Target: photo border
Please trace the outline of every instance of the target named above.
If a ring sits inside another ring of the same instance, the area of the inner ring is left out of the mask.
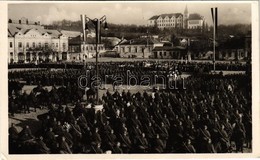
[[[26,154],[20,155],[8,154],[8,84],[8,63],[7,65],[8,41],[7,31],[8,23],[8,4],[37,3],[83,3],[158,3],[157,1],[83,1],[38,1],[40,2],[32,1],[12,1],[6,2],[1,1],[0,4],[0,25],[1,23],[0,32],[1,37],[0,46],[0,83],[1,94],[0,105],[0,145],[0,159],[17,159],[21,160],[36,159],[40,160],[43,159],[60,159],[64,160],[75,159],[167,159],[178,158],[180,159],[189,158],[248,158],[259,157],[260,149],[260,128],[259,123],[260,117],[259,110],[260,112],[259,105],[260,104],[259,97],[259,69],[260,71],[259,64],[259,3],[258,1],[163,1],[159,2],[160,3],[208,3],[212,2],[217,3],[251,3],[251,10],[252,42],[252,128],[253,132],[252,145],[252,153],[246,153],[204,154],[135,154],[77,154],[67,155],[61,154],[57,155],[47,154],[37,154],[39,155]]]

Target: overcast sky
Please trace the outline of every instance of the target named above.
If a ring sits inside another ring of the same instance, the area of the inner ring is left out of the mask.
[[[251,23],[251,4],[247,3],[214,3],[174,2],[144,2],[140,3],[136,2],[102,2],[67,3],[39,3],[13,4],[9,4],[8,9],[8,17],[12,19],[19,19],[22,17],[27,17],[31,21],[39,21],[43,24],[49,24],[56,20],[62,20],[64,19],[76,21],[76,20],[80,20],[80,14],[85,14],[91,18],[97,18],[106,15],[108,23],[125,24],[132,24],[143,25],[147,24],[147,21],[151,16],[166,13],[183,13],[186,5],[187,5],[189,13],[198,13],[204,16],[210,26],[212,22],[210,7],[218,7],[219,17],[219,24],[234,24],[238,23],[249,24]]]

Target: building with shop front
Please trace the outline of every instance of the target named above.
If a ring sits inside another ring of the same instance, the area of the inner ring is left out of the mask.
[[[22,19],[17,21],[9,19],[8,26],[8,63],[33,63],[50,62],[65,61],[69,60],[68,45],[68,37],[57,30],[52,30],[46,29],[37,22],[34,23],[29,21],[25,18],[20,18]]]
[[[134,57],[141,58],[148,58],[152,55],[152,51],[155,47],[159,46],[163,46],[163,43],[162,43],[155,39],[149,38],[136,38],[138,39],[126,40],[125,40],[121,42],[117,45],[116,44],[115,49],[120,55],[120,57],[131,58],[136,58]]]
[[[221,44],[220,45],[217,50],[216,53],[216,58],[222,60],[250,60],[252,55],[251,52],[252,45],[251,40],[251,32],[249,32],[246,36],[238,37],[239,36],[231,38],[225,41],[225,43]]]
[[[69,49],[70,57],[71,61],[83,61],[88,58],[92,58],[96,56],[96,43],[95,38],[88,37],[85,42],[83,42],[83,38],[80,36],[76,36],[78,37],[70,38],[69,41]],[[98,43],[97,50],[100,55],[101,54],[105,52],[105,47],[103,43],[99,44]]]
[[[160,59],[187,59],[188,57],[188,53],[186,48],[185,47],[177,46],[159,46],[161,47],[156,47],[152,50],[152,54],[151,58]]]

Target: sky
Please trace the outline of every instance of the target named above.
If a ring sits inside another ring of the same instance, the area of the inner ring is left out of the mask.
[[[68,2],[56,3],[46,2],[34,3],[8,4],[8,18],[19,20],[21,17],[25,17],[29,19],[29,21],[39,21],[43,24],[50,24],[54,21],[61,20],[65,19],[75,21],[80,20],[80,15],[85,14],[91,18],[99,18],[106,14],[107,23],[124,24],[129,24],[146,25],[148,19],[154,15],[157,15],[167,13],[183,13],[186,5],[188,9],[189,13],[198,13],[203,16],[204,16],[208,24],[212,26],[212,21],[210,7],[218,7],[218,18],[219,24],[237,24],[235,23],[250,24],[251,22],[251,4],[238,2],[234,3],[227,2],[215,3],[209,2],[205,3],[199,2],[200,3],[190,2],[171,2],[167,1],[161,2],[115,2],[109,2],[105,1],[101,2],[95,1],[97,2],[80,2],[76,3]]]

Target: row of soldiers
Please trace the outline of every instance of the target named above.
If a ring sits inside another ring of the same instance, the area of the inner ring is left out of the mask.
[[[204,76],[190,77],[187,81],[187,90],[172,92],[157,92],[150,94],[145,91],[143,93],[139,92],[134,94],[129,91],[116,92],[112,93],[108,92],[102,96],[103,110],[96,111],[93,105],[94,97],[90,96],[85,103],[80,103],[84,100],[79,96],[74,99],[78,100],[72,108],[68,106],[64,107],[60,98],[65,94],[54,94],[58,91],[54,88],[51,92],[46,91],[46,97],[50,100],[50,104],[43,104],[49,107],[49,112],[43,116],[38,116],[42,123],[41,129],[33,135],[23,131],[16,136],[13,136],[12,131],[9,131],[11,146],[18,146],[14,144],[26,141],[26,145],[22,143],[21,148],[32,146],[38,146],[39,150],[44,153],[102,153],[108,151],[112,151],[112,153],[217,153],[221,153],[232,152],[234,148],[236,152],[243,152],[243,146],[246,142],[250,149],[252,134],[250,78],[244,75],[221,76]],[[72,96],[76,87],[64,87],[67,91],[68,97]],[[39,137],[36,141],[34,137]],[[232,142],[236,143],[234,147]],[[248,85],[240,85],[242,83]],[[27,126],[24,130],[28,130]],[[35,140],[27,142],[32,139]]]
[[[121,77],[126,78],[127,71],[130,71],[131,74],[137,77],[141,77],[143,75],[147,75],[151,76],[151,80],[155,78],[151,75],[166,75],[171,71],[178,70],[179,73],[185,72],[194,73],[196,74],[200,72],[208,72],[213,69],[211,63],[202,63],[190,62],[186,64],[181,62],[153,61],[146,62],[104,62],[99,64],[99,75],[103,82],[108,79],[107,83],[111,83],[111,76],[116,77]],[[92,77],[96,75],[95,70],[95,64],[91,62],[87,64],[86,68],[80,69],[38,69],[21,71],[9,71],[8,76],[10,80],[23,80],[26,84],[31,85],[37,85],[39,81],[43,85],[50,86],[54,84],[59,85],[65,85],[68,83],[74,83],[78,81],[78,76],[85,76]],[[249,69],[251,65],[245,64],[236,64],[216,63],[216,70],[234,70],[245,71]],[[144,65],[149,62],[149,65]],[[124,80],[125,84],[127,82]]]
[[[182,67],[181,68],[186,71],[189,72],[193,71],[195,67],[202,67],[211,68],[213,62],[209,61],[190,61],[160,60],[152,60],[138,61],[132,60],[134,61],[127,61],[115,62],[111,61],[103,62],[100,65],[101,67],[106,66],[112,67],[113,66],[120,66],[133,67],[131,66],[140,67],[147,67],[155,69],[155,68],[159,67],[163,69],[164,68],[176,66]],[[86,66],[87,64],[87,68],[90,68],[95,66],[95,62],[79,63],[75,63],[65,62],[63,63],[42,63],[38,65],[30,64],[9,64],[9,69],[20,68],[73,68],[78,69]],[[250,62],[238,62],[240,61],[232,62],[233,61],[227,62],[223,61],[221,62],[216,62],[216,69],[219,70],[235,70],[237,71],[242,70],[246,70],[247,67]]]

